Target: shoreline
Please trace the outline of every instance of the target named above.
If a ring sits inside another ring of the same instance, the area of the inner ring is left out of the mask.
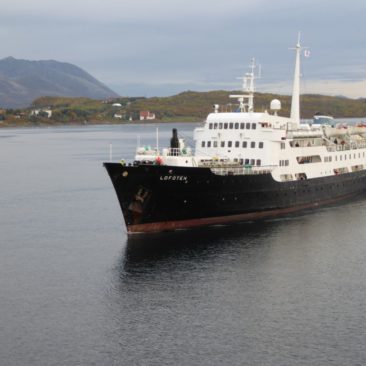
[[[180,123],[201,123],[204,121],[190,120],[173,120],[169,121],[153,120],[148,121],[132,121],[120,122],[116,123],[108,121],[107,122],[99,121],[84,123],[80,122],[60,123],[41,123],[37,124],[31,123],[26,123],[28,124],[23,123],[8,125],[0,123],[0,129],[13,129],[22,128],[26,129],[31,128],[42,128],[65,127],[76,127],[101,126],[115,126],[120,125],[118,126],[133,125],[151,125],[151,126],[159,124]]]

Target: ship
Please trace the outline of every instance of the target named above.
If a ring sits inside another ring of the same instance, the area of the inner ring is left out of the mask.
[[[270,101],[269,110],[254,112],[254,82],[257,77],[253,60],[248,72],[242,77],[242,91],[229,97],[237,99],[237,109],[229,112],[221,109],[219,105],[214,105],[206,120],[194,130],[194,146],[190,148],[173,128],[170,145],[163,149],[138,146],[134,160],[128,163],[123,160],[103,163],[115,189],[128,234],[145,233],[184,229],[207,225],[221,225],[258,220],[291,214],[297,211],[317,208],[362,193],[366,187],[366,125],[357,125],[304,123],[300,119],[300,60],[303,49],[298,38],[295,48],[295,65],[290,117],[280,116],[281,102],[277,99]]]

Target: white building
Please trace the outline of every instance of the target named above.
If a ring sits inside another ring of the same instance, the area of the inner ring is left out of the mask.
[[[38,116],[40,112],[46,113],[48,118],[50,118],[52,115],[52,110],[50,109],[35,109],[31,111],[30,115],[33,116]]]

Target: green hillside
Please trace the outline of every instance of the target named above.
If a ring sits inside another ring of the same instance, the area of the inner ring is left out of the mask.
[[[222,111],[234,111],[237,107],[237,103],[235,99],[230,99],[228,95],[241,93],[237,91],[224,91],[198,92],[188,91],[171,97],[142,99],[130,104],[128,111],[150,110],[155,113],[158,119],[162,119],[179,118],[183,119],[192,117],[202,119],[206,117],[208,113],[212,111],[213,104],[219,104]],[[301,118],[312,118],[316,112],[328,113],[337,118],[366,117],[366,99],[358,99],[358,100],[341,97],[335,97],[319,95],[303,95],[301,98]],[[260,111],[269,110],[270,101],[275,98],[280,100],[283,106],[280,115],[289,116],[291,105],[291,97],[287,96],[265,93],[256,93],[254,102],[256,111]]]
[[[4,126],[11,125],[28,125],[84,123],[119,123],[139,120],[139,111],[149,111],[155,114],[157,120],[162,122],[173,121],[201,121],[213,110],[213,104],[220,104],[220,111],[235,111],[238,107],[236,99],[230,99],[228,95],[241,93],[237,91],[221,91],[201,92],[187,91],[174,96],[146,98],[142,97],[121,97],[108,100],[98,100],[86,98],[42,97],[35,100],[30,108],[14,110],[0,110],[0,125]],[[302,95],[301,100],[301,118],[311,118],[317,112],[330,114],[337,118],[366,117],[366,99],[352,99],[341,97],[335,97],[319,95]],[[279,99],[282,104],[282,110],[278,113],[283,116],[289,116],[291,100],[290,96],[262,93],[255,93],[255,111],[268,111],[271,99]],[[43,110],[52,111],[52,115],[49,119]],[[31,114],[36,109],[42,111],[36,116]]]

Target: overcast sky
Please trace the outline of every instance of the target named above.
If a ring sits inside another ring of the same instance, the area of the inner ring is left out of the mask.
[[[0,58],[11,56],[22,59],[37,60],[52,59],[76,64],[122,95],[162,96],[175,94],[187,90],[239,89],[241,84],[236,78],[246,72],[251,58],[255,57],[262,70],[262,78],[257,83],[257,90],[288,94],[291,89],[293,72],[294,54],[289,48],[295,45],[298,31],[301,31],[302,44],[309,47],[311,57],[302,59],[302,93],[318,92],[331,95],[344,95],[352,97],[366,97],[366,35],[364,23],[366,8],[366,0],[336,1],[332,0],[103,0],[5,0],[0,13]]]

